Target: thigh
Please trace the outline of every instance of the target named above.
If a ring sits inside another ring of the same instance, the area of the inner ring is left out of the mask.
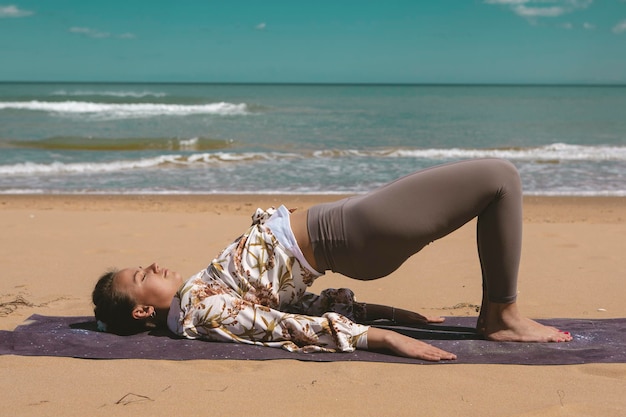
[[[367,194],[353,198],[345,203],[343,212],[344,232],[351,258],[358,261],[359,274],[374,276],[383,276],[395,270],[409,257],[431,242],[450,233],[480,214],[506,186],[511,180],[519,182],[515,168],[509,162],[495,159],[484,159],[445,164],[411,174]]]

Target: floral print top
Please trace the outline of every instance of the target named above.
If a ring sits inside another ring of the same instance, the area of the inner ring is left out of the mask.
[[[281,348],[294,352],[349,352],[357,348],[367,348],[367,326],[357,324],[352,320],[363,320],[365,315],[364,305],[356,302],[350,289],[328,289],[317,295],[305,291],[320,274],[306,268],[275,236],[265,222],[275,210],[256,210],[251,227],[231,244],[205,269],[189,278],[173,298],[168,317],[168,327],[176,334],[187,338],[214,341],[236,342]]]

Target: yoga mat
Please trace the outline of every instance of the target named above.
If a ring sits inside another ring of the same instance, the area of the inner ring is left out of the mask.
[[[231,343],[220,343],[180,339],[164,331],[147,332],[136,335],[123,337],[97,331],[93,317],[58,317],[34,315],[13,331],[0,331],[0,354],[32,356],[53,356],[98,359],[158,359],[171,360],[214,359],[260,360],[283,359],[324,362],[333,361],[360,361],[402,363],[431,363],[426,361],[397,357],[382,353],[363,351],[356,351],[352,353],[291,353],[281,349]],[[626,318],[612,319],[555,319],[538,321],[572,332],[574,339],[568,343],[511,343],[491,342],[483,340],[474,332],[475,317],[448,317],[444,325],[433,325],[417,328],[379,325],[425,341],[456,354],[458,360],[439,363],[478,364],[507,364],[550,365],[596,363],[626,363]]]

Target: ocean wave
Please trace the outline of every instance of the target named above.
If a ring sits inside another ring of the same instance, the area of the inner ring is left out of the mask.
[[[68,91],[64,90],[57,90],[49,94],[52,96],[68,96],[72,97],[75,96],[79,97],[84,96],[101,96],[118,97],[122,98],[125,97],[138,98],[151,97],[155,97],[159,98],[167,96],[167,93],[162,92],[140,91],[107,91],[85,90]]]
[[[213,153],[200,153],[189,155],[163,155],[133,160],[120,160],[104,162],[84,162],[64,163],[56,161],[49,163],[41,163],[27,162],[0,166],[0,175],[50,175],[68,173],[102,173],[153,168],[161,166],[180,167],[186,167],[204,165],[213,165],[236,162],[265,161],[288,157],[289,154],[261,153],[256,152],[238,153],[215,152]],[[298,157],[291,154],[291,158]]]
[[[60,136],[37,140],[0,142],[0,147],[6,144],[11,147],[36,149],[45,150],[75,150],[98,151],[129,151],[152,150],[183,151],[202,151],[222,149],[230,147],[234,141],[203,137],[181,138],[105,138]]]
[[[381,157],[413,158],[439,160],[483,158],[490,157],[524,161],[531,161],[547,163],[556,163],[568,161],[626,161],[626,146],[596,146],[574,145],[558,143],[538,147],[520,148],[488,148],[484,149],[458,148],[412,149],[401,148],[397,149],[362,150],[321,150],[314,153],[316,157],[368,157],[372,156]]]
[[[27,162],[0,166],[0,175],[30,175],[68,173],[97,173],[171,166],[186,167],[209,166],[268,161],[309,160],[319,160],[322,166],[329,167],[338,164],[333,160],[366,158],[373,159],[414,158],[430,161],[434,164],[444,161],[492,157],[502,158],[527,164],[557,164],[568,161],[579,162],[615,162],[626,161],[626,146],[590,146],[559,144],[554,144],[535,148],[505,149],[388,149],[364,150],[323,150],[299,153],[271,151],[265,152],[230,152],[226,151],[202,152],[187,154],[166,154],[129,160],[118,160],[106,162],[82,162],[64,163],[60,162],[42,163]],[[181,142],[178,146],[184,151],[184,146],[189,146],[191,151],[197,142],[192,138]],[[207,146],[212,142],[206,138]],[[220,146],[225,146],[223,141]]]
[[[165,162],[167,158],[163,157],[158,157],[139,160],[103,162],[64,163],[58,161],[46,164],[27,162],[4,166],[0,166],[0,175],[40,175],[51,174],[74,173],[103,173],[153,167]]]
[[[0,102],[0,110],[8,109],[13,110],[41,111],[61,115],[88,115],[104,119],[115,118],[137,118],[161,116],[184,116],[198,114],[204,114],[228,116],[249,114],[246,103],[237,104],[224,102],[191,105],[173,104],[151,103],[106,103],[71,101],[56,102],[52,101],[38,101],[11,102]]]

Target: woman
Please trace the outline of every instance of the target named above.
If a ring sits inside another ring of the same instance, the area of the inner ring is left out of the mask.
[[[356,279],[367,280],[389,275],[409,257],[431,242],[449,234],[477,216],[477,243],[482,272],[483,296],[477,329],[486,339],[499,341],[562,342],[571,340],[571,334],[541,324],[521,316],[516,305],[517,282],[522,236],[522,192],[518,172],[511,163],[495,158],[446,164],[413,173],[366,194],[312,207],[308,210],[291,212],[282,206],[277,210],[257,211],[250,228],[223,251],[208,267],[184,282],[179,274],[155,264],[109,272],[100,279],[93,293],[96,319],[111,332],[124,334],[145,330],[146,326],[165,326],[178,335],[194,339],[251,343],[297,351],[351,351],[355,349],[387,350],[397,355],[435,361],[456,359],[454,354],[392,331],[356,324],[382,318],[409,324],[440,322],[444,320],[390,307],[357,303],[349,289],[328,290],[317,296],[305,290],[328,269]]]

